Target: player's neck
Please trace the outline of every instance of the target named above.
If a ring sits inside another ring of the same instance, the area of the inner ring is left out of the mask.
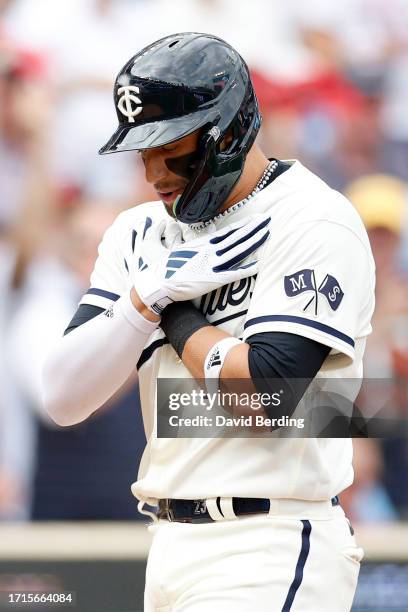
[[[238,182],[227,199],[220,211],[223,212],[238,202],[240,202],[252,193],[269,163],[268,159],[263,153],[257,144],[254,144],[247,156],[242,174]]]

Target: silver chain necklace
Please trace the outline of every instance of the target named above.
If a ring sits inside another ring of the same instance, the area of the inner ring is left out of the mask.
[[[277,160],[274,160],[269,163],[252,192],[244,199],[238,202],[229,208],[207,221],[189,225],[189,227],[196,232],[200,232],[206,227],[215,221],[227,216],[246,205],[250,200],[266,186],[271,176],[277,168],[278,164]]]

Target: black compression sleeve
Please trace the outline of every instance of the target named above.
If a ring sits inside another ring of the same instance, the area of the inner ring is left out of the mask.
[[[330,351],[330,347],[326,346],[308,338],[298,335],[285,332],[266,332],[250,336],[246,341],[250,345],[249,358],[249,367],[254,378],[266,378],[271,377],[271,373],[277,377],[288,378],[314,378]]]
[[[284,332],[266,332],[251,336],[246,340],[250,346],[248,360],[251,377],[258,392],[263,393],[273,393],[277,391],[276,386],[277,378],[279,382],[279,386],[285,391],[281,395],[280,414],[291,415],[306,391],[311,381],[316,375],[330,351],[330,348],[315,341],[301,336]]]
[[[185,302],[176,302],[166,307],[162,315],[160,325],[167,338],[181,359],[185,344],[192,334],[202,328],[210,325],[206,318],[189,300]]]
[[[86,304],[81,304],[74,315],[68,326],[64,332],[64,335],[68,334],[74,329],[92,319],[103,312],[106,309],[97,306]]]

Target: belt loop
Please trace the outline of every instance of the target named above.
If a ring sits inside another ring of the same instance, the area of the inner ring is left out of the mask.
[[[233,507],[233,498],[231,497],[221,497],[220,500],[220,505],[221,511],[225,518],[226,519],[238,519],[238,518],[235,513]]]
[[[279,512],[279,500],[277,499],[269,499],[270,507],[267,516],[273,516],[278,514]]]
[[[138,503],[137,508],[140,514],[150,517],[152,519],[153,523],[158,523],[158,518],[156,514],[147,510],[144,509],[144,505],[147,503],[141,499]]]
[[[220,521],[225,520],[224,516],[223,515],[219,510],[217,504],[217,499],[219,498],[208,498],[204,501],[206,501],[206,506],[208,513],[213,520],[216,521]]]

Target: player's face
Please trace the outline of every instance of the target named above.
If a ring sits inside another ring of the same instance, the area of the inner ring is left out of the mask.
[[[191,171],[191,165],[197,148],[200,131],[196,131],[190,135],[161,147],[157,147],[140,151],[141,156],[145,167],[146,179],[154,188],[164,204],[169,215],[174,216],[173,211],[173,204],[177,197],[181,195],[189,181],[189,174]]]

